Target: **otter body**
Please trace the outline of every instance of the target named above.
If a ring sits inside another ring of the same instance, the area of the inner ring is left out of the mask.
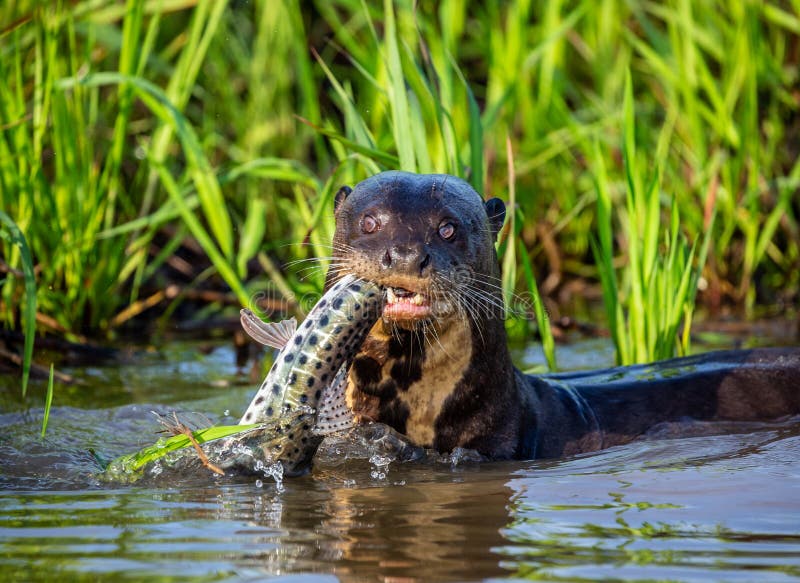
[[[490,459],[553,457],[600,449],[630,441],[659,423],[690,418],[705,420],[762,420],[800,413],[800,349],[732,351],[666,361],[648,366],[622,367],[593,372],[535,376],[525,375],[514,368],[507,348],[499,265],[493,244],[505,218],[505,206],[498,198],[485,201],[465,182],[449,175],[419,175],[401,172],[384,172],[336,193],[334,257],[328,276],[328,286],[347,273],[378,283],[387,290],[383,315],[368,335],[349,372],[346,400],[359,419],[387,424],[420,445],[447,452],[457,447],[474,449]]]

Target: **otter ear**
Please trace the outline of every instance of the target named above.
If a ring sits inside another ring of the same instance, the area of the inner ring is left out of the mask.
[[[337,213],[341,205],[353,190],[348,186],[344,185],[339,189],[334,198],[334,214]]]
[[[492,232],[492,237],[495,238],[502,227],[505,219],[506,211],[505,204],[498,198],[492,198],[484,203],[489,220],[490,227]]]

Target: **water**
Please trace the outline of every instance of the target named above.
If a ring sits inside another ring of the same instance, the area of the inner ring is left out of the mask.
[[[186,479],[124,487],[99,483],[94,474],[104,460],[154,442],[159,426],[149,411],[201,411],[215,423],[233,423],[246,406],[255,385],[242,385],[227,347],[200,353],[196,344],[174,343],[165,354],[137,355],[126,366],[72,371],[91,381],[87,386],[58,389],[46,439],[38,439],[42,410],[24,408],[16,394],[19,385],[7,378],[0,392],[0,572],[3,580],[177,580],[254,581],[274,576],[278,581],[455,581],[534,579],[558,581],[652,580],[793,581],[800,577],[800,423],[728,426],[720,436],[715,426],[664,427],[643,440],[601,452],[558,461],[477,463],[468,458],[399,463],[346,441],[328,442],[314,474],[284,481],[280,487],[269,477],[219,478],[203,472]],[[580,368],[581,345],[563,359]],[[44,387],[36,383],[30,401],[38,403]]]

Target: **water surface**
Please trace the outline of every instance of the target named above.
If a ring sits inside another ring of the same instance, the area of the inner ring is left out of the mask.
[[[562,581],[792,581],[800,577],[800,422],[791,419],[781,424],[720,426],[701,424],[662,427],[647,438],[625,446],[559,461],[478,463],[458,459],[423,463],[388,463],[365,452],[343,462],[335,442],[313,474],[278,484],[266,477],[218,478],[211,474],[125,487],[100,483],[95,474],[105,460],[154,442],[160,428],[149,411],[203,412],[214,423],[235,423],[255,389],[235,370],[233,353],[222,345],[207,353],[194,344],[176,342],[164,353],[134,355],[126,365],[71,371],[90,382],[86,387],[59,388],[46,439],[38,438],[42,412],[20,404],[14,380],[4,379],[0,417],[0,569],[5,580],[197,580],[252,581],[273,577],[283,581],[462,581],[528,579]],[[584,368],[579,344],[565,359],[572,368]],[[35,383],[30,401],[38,403],[43,386]],[[611,354],[592,345],[590,354]],[[607,359],[590,366],[612,365]]]

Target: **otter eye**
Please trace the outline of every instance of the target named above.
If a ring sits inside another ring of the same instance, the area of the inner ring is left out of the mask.
[[[443,221],[439,226],[438,231],[439,235],[444,239],[447,240],[451,239],[454,235],[456,230],[456,226],[451,222],[447,221]]]
[[[379,221],[374,217],[370,215],[365,215],[361,221],[361,228],[362,232],[369,234],[373,233],[379,229],[380,225]]]

